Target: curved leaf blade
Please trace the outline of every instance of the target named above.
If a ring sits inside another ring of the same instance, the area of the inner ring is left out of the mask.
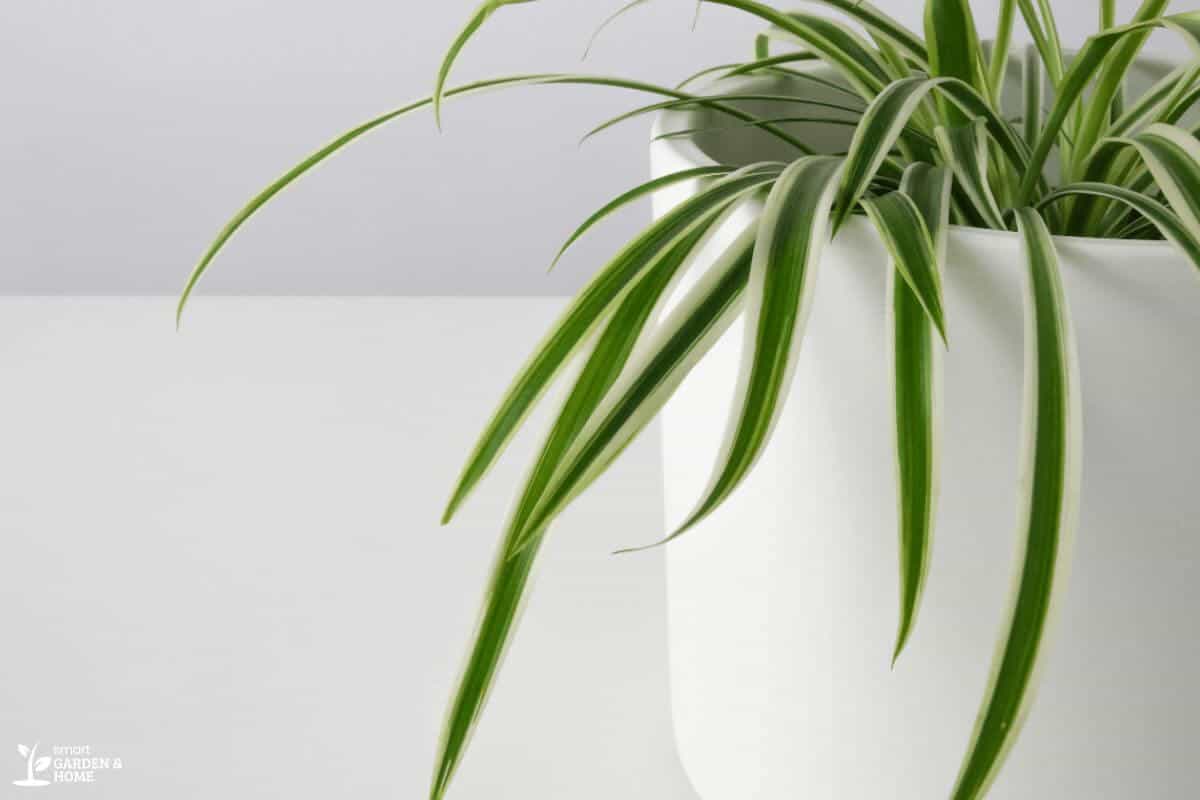
[[[712,108],[735,119],[761,127],[794,145],[804,154],[811,154],[808,147],[793,137],[783,135],[766,120],[741,111],[728,103],[743,101],[766,101],[839,111],[852,115],[861,115],[863,108],[787,95],[734,93],[708,96],[686,95],[680,98],[656,102],[627,111],[606,120],[588,131],[581,139],[581,144],[593,137],[623,122],[658,111],[698,106]]]
[[[662,217],[633,240],[607,265],[601,269],[575,298],[516,376],[478,440],[460,476],[443,516],[443,525],[447,522],[485,474],[553,379],[575,353],[606,311],[621,298],[634,281],[655,265],[669,247],[698,226],[720,215],[730,203],[775,179],[775,172],[762,172],[763,164],[733,174],[685,201]]]
[[[631,0],[616,10],[600,23],[589,38],[583,54],[582,59],[586,60],[597,41],[604,31],[619,19],[629,12],[642,5],[646,4],[650,0]]]
[[[859,36],[846,27],[827,19],[807,14],[782,12],[755,0],[706,0],[704,1],[738,9],[765,20],[798,40],[839,71],[848,82],[867,100],[879,93],[892,79],[887,67],[872,48]]]
[[[376,117],[341,135],[303,160],[256,195],[227,222],[190,273],[177,305],[176,322],[178,326],[187,303],[198,284],[215,258],[237,231],[273,198],[313,168],[361,137],[390,121],[431,105],[434,99],[431,95]],[[445,98],[519,86],[572,84],[618,88],[666,96],[676,99],[692,97],[684,93],[644,82],[611,77],[554,73],[541,73],[510,76],[473,82],[443,92]]]
[[[867,188],[872,178],[897,142],[924,99],[938,85],[938,81],[920,77],[912,77],[893,82],[874,99],[864,112],[851,140],[836,207],[833,230],[838,230],[848,217]]]
[[[806,52],[795,52],[780,55],[754,59],[748,62],[727,63],[704,68],[693,73],[678,83],[675,88],[681,90],[704,77],[721,73],[721,77],[725,79],[742,75],[751,74],[756,72],[797,62],[812,61],[817,59],[817,55]],[[787,73],[798,75],[805,73]],[[838,87],[845,91],[844,87]],[[852,95],[857,99],[858,95]]]
[[[922,66],[927,66],[929,58],[927,48],[918,35],[874,5],[864,0],[814,0],[815,2],[832,7],[852,18],[871,34],[884,40],[895,46],[906,56]]]
[[[746,351],[726,440],[715,472],[703,499],[666,542],[683,534],[719,506],[748,474],[761,453],[786,396],[806,325],[824,246],[829,238],[833,198],[841,177],[842,159],[826,156],[799,158],[779,176],[764,206],[755,247],[746,314]]]
[[[1191,231],[1200,230],[1200,147],[1200,143],[1193,136],[1174,126],[1161,123],[1155,123],[1127,141],[1135,149],[1170,205]]]
[[[551,265],[551,270],[558,263],[569,248],[594,226],[618,210],[639,199],[663,188],[683,182],[726,175],[734,171],[732,167],[717,166],[698,167],[680,171],[659,177],[644,183],[618,196],[590,216],[575,230],[558,251]]]
[[[897,469],[900,573],[900,613],[892,665],[900,656],[914,628],[928,572],[939,483],[940,417],[942,385],[942,358],[934,339],[934,327],[915,293],[896,268],[889,270],[887,297],[887,325],[893,412],[893,445]],[[905,172],[900,189],[913,200],[932,236],[937,263],[944,264],[949,217],[952,175],[946,168],[914,163]]]
[[[518,553],[537,541],[538,532],[580,494],[620,455],[661,409],[693,367],[706,354],[741,311],[743,293],[749,278],[758,226],[754,224],[733,243],[668,316],[653,335],[651,341],[635,359],[573,445],[529,521]]]
[[[918,302],[945,342],[946,338],[945,319],[938,262],[933,240],[922,212],[906,193],[899,191],[881,197],[864,200],[862,205],[879,233],[898,271],[913,292]]]
[[[952,796],[953,800],[973,800],[984,797],[1021,727],[1035,691],[1037,674],[1045,652],[1052,615],[1063,593],[1075,528],[1081,473],[1081,422],[1078,371],[1072,327],[1052,238],[1040,216],[1030,208],[1016,210],[1017,226],[1025,248],[1026,368],[1023,425],[1025,444],[1020,473],[1022,477],[1021,542],[1017,583],[985,698]]]
[[[452,68],[458,57],[465,46],[483,26],[492,15],[503,6],[529,2],[533,0],[486,0],[475,9],[453,40],[442,60],[436,78],[432,100],[436,124],[441,128],[441,106],[445,91],[445,86]]]
[[[431,792],[433,799],[443,796],[467,748],[470,736],[479,718],[517,624],[528,580],[544,531],[537,531],[537,542],[517,553],[516,549],[530,517],[562,458],[619,376],[658,303],[699,243],[707,234],[711,221],[688,234],[626,295],[612,315],[568,394],[533,466],[502,541],[465,668],[447,712]]]
[[[1119,202],[1140,215],[1164,236],[1186,254],[1195,266],[1200,270],[1200,228],[1188,228],[1178,216],[1167,207],[1144,194],[1121,187],[1102,183],[1082,182],[1061,187],[1040,200],[1037,208],[1043,208],[1066,197],[1075,196],[1091,196]]]
[[[940,125],[935,131],[935,135],[947,164],[953,171],[959,185],[967,195],[988,226],[997,230],[1006,230],[1002,212],[992,192],[988,179],[988,149],[983,120],[978,119],[966,125],[949,128]]]

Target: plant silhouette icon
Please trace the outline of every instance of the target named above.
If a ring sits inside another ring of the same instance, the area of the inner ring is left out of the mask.
[[[17,744],[17,752],[26,760],[26,778],[13,781],[13,785],[27,787],[37,787],[49,785],[50,781],[35,778],[35,774],[43,772],[49,768],[51,761],[50,756],[37,757],[38,743],[31,749],[22,744]]]

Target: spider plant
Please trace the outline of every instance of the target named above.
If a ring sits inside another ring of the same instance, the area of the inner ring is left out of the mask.
[[[1073,55],[1064,51],[1049,0],[1002,0],[993,44],[981,43],[969,0],[927,0],[923,37],[863,0],[810,0],[826,12],[784,11],[757,0],[699,0],[756,17],[767,26],[746,62],[716,66],[671,86],[618,77],[555,73],[515,75],[450,87],[447,81],[456,58],[490,16],[524,0],[489,0],[477,9],[447,51],[431,95],[366,122],[321,148],[250,201],[222,230],[192,273],[180,300],[179,313],[217,253],[251,215],[313,167],[373,129],[427,107],[440,123],[443,102],[506,87],[558,84],[620,88],[654,98],[596,130],[663,109],[704,108],[779,139],[794,153],[789,161],[694,168],[645,182],[605,205],[572,234],[558,255],[607,216],[650,192],[685,181],[702,181],[702,188],[633,238],[578,293],[516,376],[469,457],[446,508],[443,523],[449,523],[549,386],[570,362],[582,362],[506,524],[467,665],[449,708],[430,797],[444,797],[512,635],[530,571],[552,523],[645,428],[700,358],[740,315],[749,340],[731,420],[708,489],[667,540],[681,536],[718,507],[745,481],[770,438],[803,337],[823,247],[853,215],[866,215],[890,254],[888,318],[899,504],[900,600],[895,656],[900,657],[917,618],[929,560],[938,473],[939,351],[954,335],[946,326],[941,278],[951,224],[1010,231],[1023,243],[1026,352],[1018,574],[988,687],[950,795],[957,800],[984,797],[1022,725],[1046,645],[1047,623],[1061,590],[1080,486],[1080,411],[1072,326],[1053,235],[1169,240],[1200,267],[1200,131],[1181,126],[1200,95],[1200,58],[1177,67],[1140,96],[1126,98],[1128,72],[1153,30],[1172,30],[1200,51],[1200,11],[1167,15],[1168,0],[1145,0],[1130,21],[1117,23],[1114,0],[1098,0],[1098,30]],[[783,118],[750,114],[721,77],[773,73],[836,88],[845,101],[833,104],[853,133],[844,155],[819,155],[787,123],[821,119],[819,103],[806,103],[803,94],[769,98],[802,110]],[[691,257],[736,206],[758,208],[756,219],[665,315],[655,314]],[[1020,63],[1022,107],[1000,107],[1010,59]],[[1010,44],[1019,19],[1033,43],[1015,51]],[[687,88],[712,77],[705,92]]]

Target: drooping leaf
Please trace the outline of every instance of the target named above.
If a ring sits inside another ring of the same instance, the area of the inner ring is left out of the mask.
[[[658,302],[707,233],[709,226],[701,225],[678,242],[626,295],[605,325],[548,434],[532,468],[501,543],[466,666],[447,712],[430,797],[442,797],[465,751],[514,632],[531,570],[544,532],[536,532],[536,541],[519,553],[515,551],[532,512],[566,452],[620,374]]]
[[[915,295],[919,304],[944,340],[946,339],[945,320],[938,260],[933,239],[921,211],[907,194],[903,190],[880,197],[864,200],[862,205],[878,231],[898,271]]]
[[[178,325],[188,301],[196,287],[217,255],[240,228],[274,197],[316,166],[366,134],[393,120],[431,105],[434,99],[431,95],[374,118],[350,130],[310,155],[256,195],[227,222],[190,274],[177,304],[176,319]],[[685,93],[639,81],[601,76],[544,73],[511,76],[474,82],[447,90],[443,94],[447,98],[518,86],[571,84],[618,88],[667,96],[677,99],[692,97]],[[754,118],[734,109],[729,112],[737,118]]]
[[[1017,225],[1024,247],[1026,338],[1025,396],[1022,426],[1025,443],[1019,473],[1021,477],[1020,542],[1015,589],[982,707],[951,800],[975,800],[984,796],[1022,726],[1034,694],[1039,665],[1044,654],[1053,613],[1060,600],[1076,525],[1081,467],[1081,424],[1077,362],[1072,327],[1052,238],[1040,216],[1030,208],[1016,210]]]
[[[837,231],[850,214],[872,178],[897,142],[922,102],[937,85],[938,81],[920,77],[913,77],[893,82],[872,101],[864,112],[850,144],[838,197],[833,226]]]
[[[889,270],[887,297],[888,350],[892,381],[894,448],[897,466],[900,575],[900,616],[892,663],[899,657],[913,630],[929,566],[939,479],[939,438],[942,361],[931,320],[911,286],[896,268]],[[901,189],[917,207],[933,239],[936,263],[944,264],[950,204],[951,174],[946,168],[917,163],[906,169]]]
[[[533,0],[484,0],[475,10],[455,37],[443,58],[438,71],[432,98],[435,120],[439,128],[441,124],[441,105],[445,92],[445,86],[452,68],[465,45],[470,41],[492,15],[503,6],[529,2]]]
[[[806,326],[821,256],[830,232],[832,203],[841,175],[842,159],[826,156],[798,158],[776,181],[762,211],[748,292],[745,368],[735,394],[733,413],[716,470],[702,500],[668,539],[679,537],[721,504],[748,474],[761,453],[785,399]]]
[[[692,168],[672,173],[653,179],[623,193],[594,213],[577,228],[560,248],[552,262],[551,269],[555,266],[570,247],[595,225],[616,211],[637,200],[659,190],[678,183],[726,175],[734,170],[730,167],[715,165]]]
[[[969,119],[981,119],[987,134],[995,143],[1015,174],[1024,175],[1030,168],[1030,149],[1013,126],[993,109],[985,97],[968,85],[956,79],[943,79],[937,81],[936,89],[959,108]],[[1046,182],[1039,173],[1034,179],[1034,187],[1045,187]]]
[[[538,532],[593,482],[651,421],[685,377],[714,344],[741,310],[742,296],[749,277],[758,225],[753,225],[729,246],[656,330],[647,346],[638,354],[572,446],[528,523],[517,553],[522,553],[537,542]]]
[[[635,281],[656,264],[675,243],[699,226],[721,214],[731,203],[775,179],[776,173],[771,165],[755,165],[732,174],[675,207],[634,239],[579,292],[525,365],[521,368],[480,437],[465,465],[443,516],[443,523],[447,522],[490,467],[538,399],[604,315]]]

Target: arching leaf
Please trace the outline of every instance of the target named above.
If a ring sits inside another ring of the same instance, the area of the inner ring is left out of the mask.
[[[1021,728],[1034,694],[1039,666],[1045,651],[1053,614],[1062,596],[1076,526],[1081,467],[1081,421],[1077,359],[1071,322],[1052,238],[1040,215],[1027,207],[1015,213],[1024,248],[1026,339],[1025,396],[1022,429],[1025,442],[1019,473],[1021,480],[1020,541],[1015,588],[984,701],[951,800],[977,800],[984,797]]]

